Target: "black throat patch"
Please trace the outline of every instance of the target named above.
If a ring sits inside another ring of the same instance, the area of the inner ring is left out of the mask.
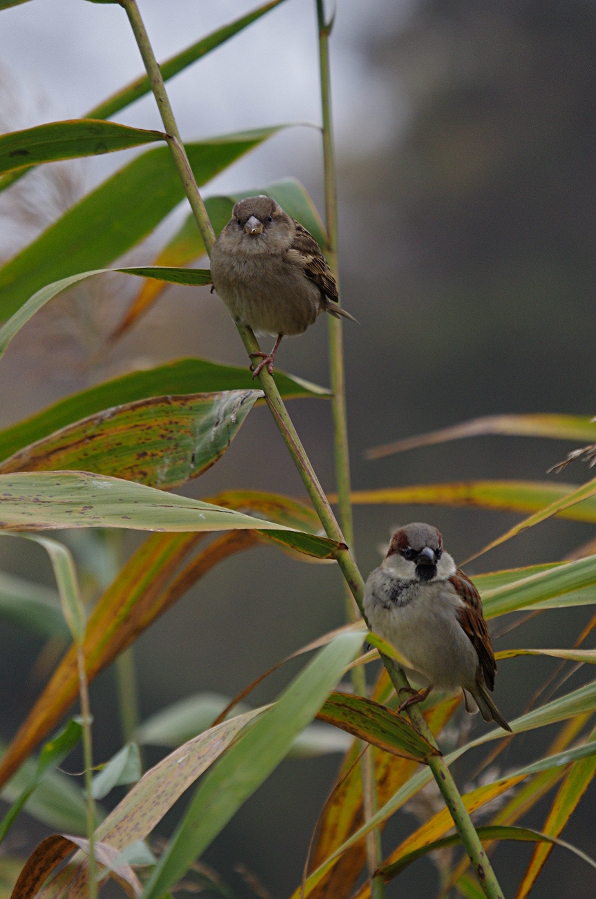
[[[437,572],[436,565],[426,565],[416,565],[416,573],[420,581],[428,581],[432,579],[436,576]]]

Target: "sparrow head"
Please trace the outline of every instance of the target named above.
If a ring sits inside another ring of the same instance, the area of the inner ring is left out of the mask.
[[[293,231],[293,221],[272,198],[261,195],[243,199],[234,205],[231,219],[227,227],[232,233],[236,235],[245,250],[258,252],[271,251],[278,242],[284,243],[291,239]]]
[[[427,524],[416,522],[398,529],[393,535],[383,566],[392,568],[400,579],[406,580],[429,581],[436,579],[444,580],[455,574],[456,569],[452,557],[443,550],[442,536],[436,528]]]

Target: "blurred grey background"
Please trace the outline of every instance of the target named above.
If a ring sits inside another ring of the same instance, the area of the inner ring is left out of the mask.
[[[592,2],[432,0],[414,2],[339,0],[331,47],[338,172],[342,301],[361,324],[344,326],[353,486],[357,489],[482,478],[546,479],[546,469],[573,447],[563,442],[481,437],[367,463],[365,448],[478,416],[504,412],[594,413],[595,253],[596,8]],[[142,717],[201,689],[233,694],[271,664],[343,620],[342,581],[334,567],[303,565],[269,548],[258,548],[218,566],[135,645]],[[1,426],[9,425],[60,397],[134,367],[193,354],[244,365],[244,351],[224,307],[207,289],[171,288],[132,332],[109,352],[103,342],[135,293],[129,284],[111,279],[55,301],[22,331],[2,362]],[[141,72],[140,60],[123,12],[118,6],[62,0],[36,0],[2,12],[2,124],[5,131],[81,114]],[[168,84],[183,136],[189,140],[282,122],[321,120],[314,3],[288,1]],[[232,868],[238,862],[250,866],[274,897],[288,896],[299,882],[308,840],[339,762],[335,757],[285,762],[233,820],[205,857],[242,896],[254,895]],[[1,251],[5,258],[130,156],[115,154],[34,174],[0,198]],[[266,409],[254,410],[224,459],[184,491],[205,498],[227,487],[256,488],[303,496],[302,486]],[[460,509],[356,507],[356,551],[364,574],[380,562],[379,548],[396,524],[418,518],[436,523],[455,559],[465,559],[518,520],[517,516]],[[300,178],[323,213],[320,135],[301,125],[283,131],[217,178],[204,194],[262,186],[287,174]],[[253,3],[142,0],[140,6],[159,59],[164,58],[250,8]],[[0,636],[2,687],[1,737],[10,738],[43,685],[42,643],[7,625]],[[468,566],[468,573],[560,559],[593,535],[589,526],[550,520]],[[290,411],[326,490],[334,490],[330,407],[323,401],[292,401]],[[542,616],[494,643],[496,647],[570,645],[592,613],[582,609]],[[529,659],[501,663],[495,697],[506,717],[518,715],[555,663]],[[322,320],[301,339],[283,341],[278,367],[319,383],[328,384],[326,325]],[[93,686],[95,757],[104,760],[120,747],[113,672],[107,671]],[[595,887],[594,871],[556,849],[546,872],[549,897],[579,895]],[[7,571],[51,583],[51,570],[40,552],[1,541],[0,560]],[[497,851],[494,862],[506,894],[513,894],[532,848],[508,844]],[[563,837],[596,856],[592,809],[596,794],[591,788]],[[388,895],[430,896],[438,881],[430,861],[408,868]],[[506,768],[542,753],[555,732],[541,731],[514,742],[499,764]],[[147,264],[186,214],[182,206],[130,259]],[[142,127],[160,127],[153,100],[146,96],[116,119]],[[386,852],[415,825],[414,817],[400,812],[384,834]],[[296,669],[289,665],[254,693],[258,702],[271,699]],[[588,473],[577,464],[558,477],[580,483]],[[549,800],[528,817],[530,826],[542,826]],[[475,759],[461,763],[456,775],[465,784]],[[129,554],[141,538],[124,536],[124,551]],[[569,689],[588,676],[580,673],[566,684]]]

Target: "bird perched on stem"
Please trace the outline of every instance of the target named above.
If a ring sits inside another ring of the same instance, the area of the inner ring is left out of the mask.
[[[337,284],[318,243],[303,226],[285,213],[273,199],[263,195],[242,199],[233,208],[232,217],[215,241],[211,257],[211,271],[213,284],[237,324],[248,326],[255,331],[275,335],[277,339],[271,353],[251,353],[252,357],[263,357],[254,370],[255,378],[265,365],[272,375],[274,358],[283,336],[302,334],[316,319],[322,310],[336,317],[354,318],[339,306]]]
[[[370,627],[410,661],[412,668],[405,670],[416,680],[426,686],[426,690],[414,693],[400,705],[400,711],[426,698],[433,687],[448,690],[462,688],[467,712],[474,713],[479,709],[485,722],[494,720],[507,731],[512,730],[498,710],[488,691],[493,691],[497,667],[478,591],[464,573],[456,567],[452,557],[443,549],[442,536],[436,528],[424,523],[413,523],[399,529],[393,534],[387,554],[382,564],[368,576],[363,599],[364,608]]]

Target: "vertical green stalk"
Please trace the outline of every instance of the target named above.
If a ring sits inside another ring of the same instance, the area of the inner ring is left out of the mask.
[[[77,656],[79,688],[83,734],[83,742],[86,798],[86,816],[88,843],[88,850],[89,868],[88,873],[89,899],[97,899],[98,891],[94,845],[95,813],[94,799],[92,793],[92,776],[93,764],[92,755],[91,718],[87,679],[82,637],[77,643]]]
[[[264,367],[259,376],[259,382],[271,411],[328,537],[345,545],[337,553],[337,561],[361,613],[364,582],[354,559],[345,543],[343,535],[284,405],[273,378]],[[213,230],[184,149],[160,71],[135,0],[119,0],[127,14],[144,63],[168,138],[168,142],[209,256],[215,239]],[[488,899],[504,899],[499,885],[450,772],[440,756],[432,759],[429,764],[454,820],[478,877],[480,885]],[[414,705],[407,710],[415,727],[436,747],[434,739],[418,706]],[[391,659],[383,659],[397,691],[407,686],[407,680],[402,670],[394,665]],[[260,348],[251,329],[238,326],[240,336],[249,354]]]
[[[353,524],[346,402],[342,320],[328,315],[329,351],[331,385],[333,393],[332,404],[336,482],[338,495],[339,521],[348,546],[354,554]],[[325,20],[324,0],[316,0],[319,45],[324,175],[327,242],[327,257],[339,288],[337,190],[332,125],[329,38],[333,23]],[[374,751],[372,747],[361,759],[361,769],[364,821],[368,820],[377,812],[378,804]],[[381,866],[383,859],[380,827],[366,836],[366,852],[372,899],[384,899],[385,885],[382,877],[374,877],[374,872]],[[352,668],[352,682],[356,693],[367,696],[365,667]],[[352,621],[361,616],[358,607],[346,582],[345,586],[347,618]]]
[[[130,647],[119,654],[115,662],[117,691],[121,731],[123,743],[129,743],[133,738],[139,723],[137,696],[138,696],[133,646]]]

